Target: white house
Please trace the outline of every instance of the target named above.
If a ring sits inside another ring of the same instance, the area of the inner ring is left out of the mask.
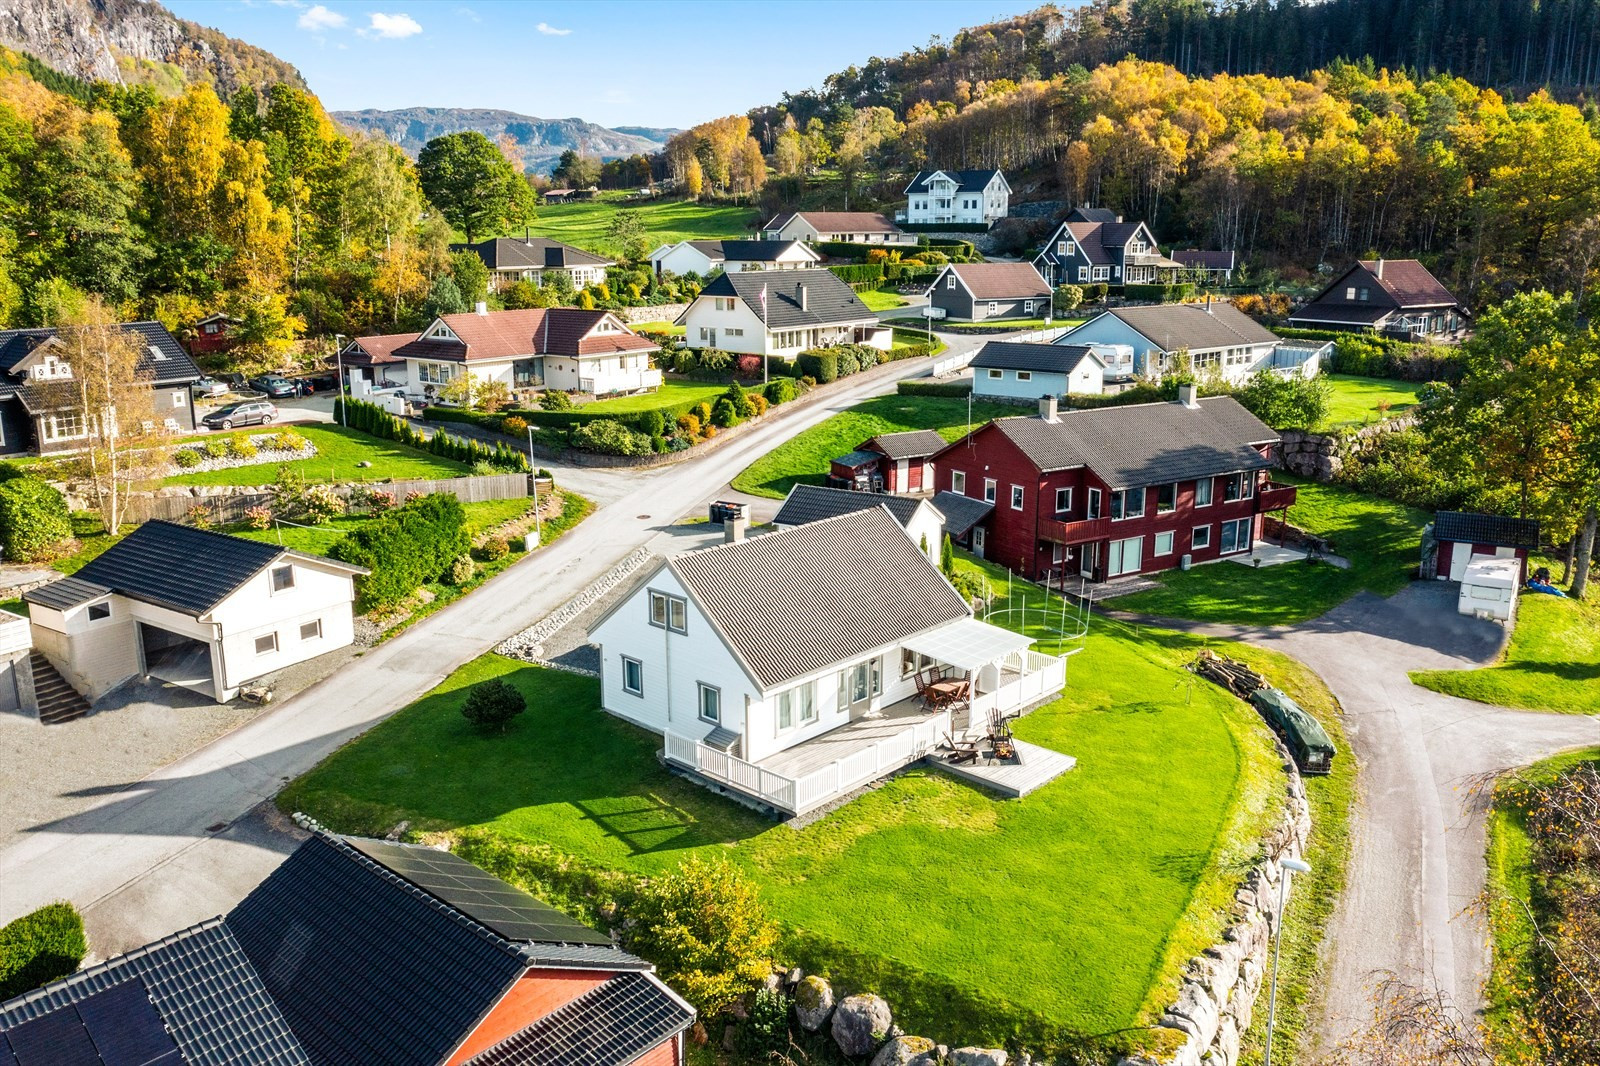
[[[226,703],[249,681],[351,644],[353,636],[354,577],[367,572],[359,567],[269,544],[157,521],[144,524],[73,575],[27,592],[34,646],[74,688],[92,701],[133,677],[144,675],[164,679]]]
[[[908,200],[902,221],[911,224],[990,224],[1008,215],[1011,190],[999,169],[982,170],[936,170],[919,172],[904,190]]]
[[[972,359],[972,395],[976,398],[1007,399],[1034,401],[1046,396],[1059,398],[1069,394],[1098,395],[1103,391],[1105,365],[1099,354],[1087,345],[990,341]]]
[[[452,251],[471,251],[478,255],[490,272],[488,291],[498,291],[519,281],[528,281],[536,285],[544,285],[547,274],[566,273],[575,289],[606,280],[606,269],[616,263],[583,249],[548,238],[527,235],[523,238],[495,238],[472,244],[451,245]],[[464,294],[470,301],[481,294]]]
[[[796,484],[771,522],[779,531],[848,513],[882,507],[888,511],[936,566],[939,560],[944,530],[943,516],[928,498],[867,492],[818,485]]]
[[[664,562],[598,622],[589,636],[602,652],[602,704],[608,712],[663,735],[665,758],[706,782],[789,814],[803,814],[929,753],[946,733],[962,734],[969,720],[985,730],[990,709],[1021,712],[1064,688],[1064,660],[1032,652],[1030,639],[974,619],[969,606],[885,508],[871,508],[681,555]],[[956,675],[972,684],[968,707],[927,712],[918,697],[919,684],[942,674]]]
[[[636,392],[660,386],[662,374],[649,363],[659,346],[633,333],[613,312],[572,308],[539,308],[489,312],[481,301],[474,312],[440,316],[413,340],[392,350],[392,356],[405,361],[407,387],[414,393],[429,397],[458,375],[468,374],[478,381],[499,381],[514,391],[541,388],[604,395]]]
[[[761,355],[773,355],[792,359],[807,349],[852,343],[888,350],[892,345],[892,329],[881,325],[876,315],[831,271],[824,269],[772,272],[743,272],[722,274],[705,286],[675,322],[686,327],[685,342],[690,346]]]
[[[917,242],[915,235],[906,233],[881,213],[857,212],[794,211],[780,213],[762,226],[762,234],[766,239],[818,242],[874,243],[901,246],[914,246]]]
[[[794,240],[688,240],[661,246],[651,253],[650,260],[655,274],[670,273],[676,275],[693,274],[705,278],[717,271],[734,272],[754,270],[790,270],[810,268],[821,261],[822,256],[803,242]]]
[[[1229,383],[1240,384],[1261,370],[1312,377],[1319,371],[1322,356],[1330,346],[1284,341],[1230,303],[1208,300],[1204,303],[1132,306],[1107,310],[1058,338],[1056,345],[1093,345],[1132,351],[1132,372],[1153,380],[1176,367],[1179,354],[1185,352],[1194,371],[1203,376],[1215,374]]]

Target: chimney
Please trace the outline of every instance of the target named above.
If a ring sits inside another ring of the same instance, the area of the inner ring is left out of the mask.
[[[1039,417],[1047,423],[1059,423],[1058,408],[1058,398],[1054,395],[1043,395],[1039,401]]]
[[[562,268],[566,266],[565,259],[565,249],[558,245],[545,247],[544,262],[545,268]]]
[[[524,243],[528,246],[532,247],[531,230],[531,226],[526,226],[525,231]]]
[[[724,537],[724,544],[730,544],[740,543],[745,540],[748,526],[748,518],[742,513],[737,516],[725,519],[723,523]]]
[[[487,302],[483,301],[478,301],[475,305],[476,314],[482,316],[486,316],[488,312]]]
[[[1178,402],[1189,409],[1199,409],[1197,394],[1198,392],[1196,383],[1183,383],[1178,386]]]
[[[1206,296],[1204,307],[1207,314],[1213,314],[1212,307],[1212,295],[1208,292]]]
[[[797,282],[796,286],[795,295],[796,302],[801,310],[807,310],[807,300],[806,287],[803,282]]]
[[[1123,215],[1117,213],[1116,220],[1119,224],[1123,222]]]
[[[1377,278],[1381,280],[1383,276],[1384,263],[1384,259],[1380,257],[1377,261],[1374,273]]]

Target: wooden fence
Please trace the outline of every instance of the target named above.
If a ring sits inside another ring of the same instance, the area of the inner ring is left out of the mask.
[[[158,520],[187,523],[189,512],[197,505],[205,505],[210,523],[225,525],[245,521],[249,508],[265,505],[270,506],[274,497],[271,492],[256,490],[225,494],[196,496],[187,492],[170,495],[134,495],[128,501],[126,522],[137,523]],[[525,498],[530,495],[531,475],[516,473],[432,480],[424,479],[374,483],[365,487],[379,488],[394,494],[397,504],[413,493],[424,495],[441,492],[453,494],[463,503]],[[348,495],[355,485],[334,486],[339,495]]]

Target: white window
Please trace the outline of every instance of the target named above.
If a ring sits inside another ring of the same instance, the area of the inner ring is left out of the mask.
[[[1069,256],[1075,254],[1075,244],[1071,240],[1064,243],[1063,253]]]
[[[291,590],[295,585],[294,571],[292,566],[275,567],[271,572],[271,588],[274,593]]]
[[[1142,487],[1137,489],[1116,490],[1111,493],[1110,508],[1110,517],[1114,520],[1122,520],[1142,517],[1145,512],[1145,491]]]
[[[1154,538],[1153,555],[1158,556],[1170,555],[1173,551],[1174,541],[1174,535],[1172,531],[1157,533]]]
[[[960,495],[966,495],[966,475],[964,471],[955,470],[951,472],[951,491]]]
[[[256,655],[272,654],[278,650],[277,634],[275,632],[266,635],[257,637],[254,643]]]
[[[1094,281],[1101,281],[1107,280],[1110,276],[1109,268],[1104,266],[1096,266],[1093,271]]]
[[[172,396],[173,404],[173,408],[181,408],[185,406],[184,399],[182,392],[174,392]]]
[[[1157,503],[1156,510],[1158,514],[1171,512],[1175,509],[1177,494],[1177,483],[1169,483],[1157,486]]]
[[[1024,506],[1024,488],[1020,485],[1012,485],[1010,492],[1011,508],[1014,510],[1022,510]]]
[[[744,331],[742,327],[736,328],[725,328],[724,332],[726,336],[738,336],[742,337],[744,335]]]
[[[1057,253],[1063,255],[1068,254],[1068,242],[1064,241],[1059,241],[1057,244]]]
[[[1248,550],[1251,546],[1251,527],[1254,519],[1245,518],[1222,522],[1220,549],[1222,554]]]
[[[797,725],[807,725],[817,720],[816,687],[814,682],[809,682],[781,693],[777,696],[777,728],[780,733],[793,728]]]
[[[714,308],[718,311],[731,311],[735,310],[736,302],[734,298],[715,297],[714,300]]]
[[[665,628],[673,632],[686,633],[686,601],[682,598],[651,590],[649,596],[650,625],[660,628]]]
[[[1356,298],[1356,288],[1352,286],[1353,287],[1347,287],[1345,291],[1345,299],[1348,301],[1354,301]]]
[[[1088,490],[1086,518],[1091,519],[1099,519],[1102,515],[1102,493],[1100,489],[1091,487]]]
[[[46,439],[53,440],[80,439],[88,435],[83,417],[77,413],[65,413],[48,416],[44,423]]]
[[[697,681],[698,693],[698,709],[700,718],[705,721],[713,723],[720,723],[721,694],[719,688]]]
[[[622,655],[622,687],[624,692],[638,696],[643,696],[643,666],[641,661]]]
[[[1191,549],[1196,550],[1210,548],[1212,526],[1208,524],[1194,527],[1191,534]]]
[[[1016,373],[1016,380],[1019,382],[1024,382],[1031,381],[1032,377],[1032,371],[1017,370]]]
[[[989,369],[986,374],[990,380],[1001,380],[1004,376],[1003,370],[997,369]]]
[[[87,612],[87,619],[91,622],[103,620],[110,618],[111,614],[111,607],[109,603],[98,603],[89,605]]]
[[[1212,503],[1213,487],[1213,482],[1211,478],[1202,478],[1195,481],[1195,497],[1194,506],[1199,507],[1208,506]]]
[[[699,338],[703,341],[708,340],[709,337],[708,328],[703,326],[699,328]]]
[[[994,503],[997,495],[997,483],[995,479],[991,478],[984,478],[984,501],[990,503]]]
[[[990,301],[988,304],[987,313],[990,315],[998,314],[999,308],[998,302]]]
[[[1111,541],[1109,547],[1107,570],[1108,576],[1115,577],[1123,574],[1139,572],[1142,564],[1142,546],[1143,536]]]
[[[1249,473],[1228,474],[1224,480],[1224,502],[1231,502],[1243,499],[1249,499],[1253,494],[1253,475]]]
[[[307,641],[321,638],[322,634],[322,627],[321,620],[320,619],[305,623],[299,627],[300,637],[301,641]]]
[[[1035,310],[1035,300],[1026,300],[1024,303],[1024,313],[1031,316]]]
[[[955,290],[957,283],[957,279],[954,272],[950,272],[946,278],[946,288],[949,290]]]
[[[1090,278],[1090,270],[1088,266],[1080,265],[1078,269],[1078,280],[1081,282],[1087,282]]]
[[[1055,510],[1058,515],[1071,511],[1072,497],[1072,487],[1063,487],[1055,489]]]

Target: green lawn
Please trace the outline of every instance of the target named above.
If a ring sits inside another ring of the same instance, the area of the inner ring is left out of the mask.
[[[732,481],[735,490],[772,498],[782,498],[797,483],[822,484],[831,459],[845,454],[870,437],[884,433],[916,429],[935,429],[951,441],[966,434],[968,426],[967,401],[957,398],[890,395],[869,400],[836,415],[794,437],[750,465]],[[974,402],[971,409],[972,426],[979,426],[993,418],[1019,414],[1021,410],[1014,406]]]
[[[685,336],[686,326],[662,320],[655,321],[639,322],[631,324],[630,328],[637,332],[646,332],[679,336]]]
[[[986,331],[994,329],[1017,330],[1037,330],[1046,328],[1047,322],[1041,318],[1028,318],[1024,319],[991,319],[978,322],[941,322],[935,327],[941,331],[958,332]],[[1057,318],[1048,323],[1052,327],[1070,328],[1080,324],[1086,319],[1074,318]]]
[[[533,233],[604,253],[612,252],[606,235],[612,219],[619,208],[638,212],[651,248],[688,239],[752,236],[749,224],[761,222],[756,208],[727,205],[703,205],[688,201],[670,200],[633,203],[623,200],[602,199],[575,203],[540,206],[532,226]]]
[[[1475,670],[1413,671],[1409,676],[1414,683],[1439,692],[1488,704],[1585,714],[1600,713],[1600,603],[1523,592],[1519,597],[1516,626],[1501,662]]]
[[[1065,697],[1020,721],[1018,736],[1077,756],[1078,768],[1023,800],[1000,800],[927,768],[914,769],[801,831],[783,828],[664,771],[655,759],[659,739],[597,711],[597,682],[486,655],[289,787],[278,800],[285,810],[302,810],[343,831],[379,834],[405,817],[417,832],[485,825],[510,841],[547,847],[599,866],[642,873],[668,870],[695,851],[725,854],[757,879],[800,965],[827,971],[845,987],[885,992],[908,1028],[945,1040],[1052,1042],[1068,1034],[1109,1033],[1151,1018],[1164,1006],[1184,962],[1213,938],[1283,784],[1264,729],[1249,707],[1180,669],[1198,644],[1177,634],[1132,631],[1112,623],[1088,636],[1084,653],[1070,661]],[[506,677],[529,697],[529,711],[505,738],[479,736],[458,715],[467,687],[489,677]],[[1003,929],[1005,951],[986,950]]]
[[[327,555],[332,546],[350,532],[368,523],[371,519],[369,515],[340,516],[321,526],[280,526],[263,530],[235,529],[229,531],[237,536],[266,543],[280,544],[291,549],[319,555]],[[526,513],[531,506],[531,499],[523,498],[463,503],[468,534],[472,537]]]
[[[286,464],[311,482],[346,482],[394,479],[442,479],[470,474],[470,468],[464,464],[336,425],[297,425],[290,428],[314,443],[319,452],[315,457]],[[241,467],[176,475],[165,480],[168,485],[252,485],[273,483],[279,464],[262,463]],[[224,436],[246,436],[263,432],[260,428],[228,434],[209,435],[206,439]],[[372,467],[358,468],[356,463],[369,461]],[[284,427],[268,427],[264,432],[274,432]]]
[[[929,345],[930,334],[923,328],[895,325],[892,328],[892,347],[897,348]],[[929,354],[934,355],[942,354],[948,347],[936,333],[931,336],[932,347]]]
[[[909,305],[909,301],[896,293],[886,291],[868,290],[856,294],[868,308],[874,311],[884,311]]]
[[[1348,571],[1328,564],[1291,563],[1257,569],[1225,560],[1200,566],[1188,571],[1171,570],[1157,576],[1163,587],[1116,598],[1111,604],[1118,609],[1166,617],[1244,624],[1293,624],[1317,617],[1363,589],[1388,596],[1404,586],[1417,563],[1417,540],[1428,516],[1414,508],[1338,486],[1305,481],[1275,471],[1274,478],[1299,485],[1298,497],[1288,516],[1289,522],[1332,541],[1335,552],[1352,562]]]
[[[1322,376],[1330,387],[1330,399],[1326,422],[1327,426],[1361,425],[1396,416],[1416,404],[1422,384],[1388,379],[1329,373]],[[1390,405],[1380,412],[1380,404]]]
[[[636,414],[649,410],[668,407],[683,403],[714,403],[715,399],[727,391],[728,385],[696,382],[664,381],[658,390],[652,393],[615,397],[583,405],[581,409],[586,412],[604,412],[620,414]]]

